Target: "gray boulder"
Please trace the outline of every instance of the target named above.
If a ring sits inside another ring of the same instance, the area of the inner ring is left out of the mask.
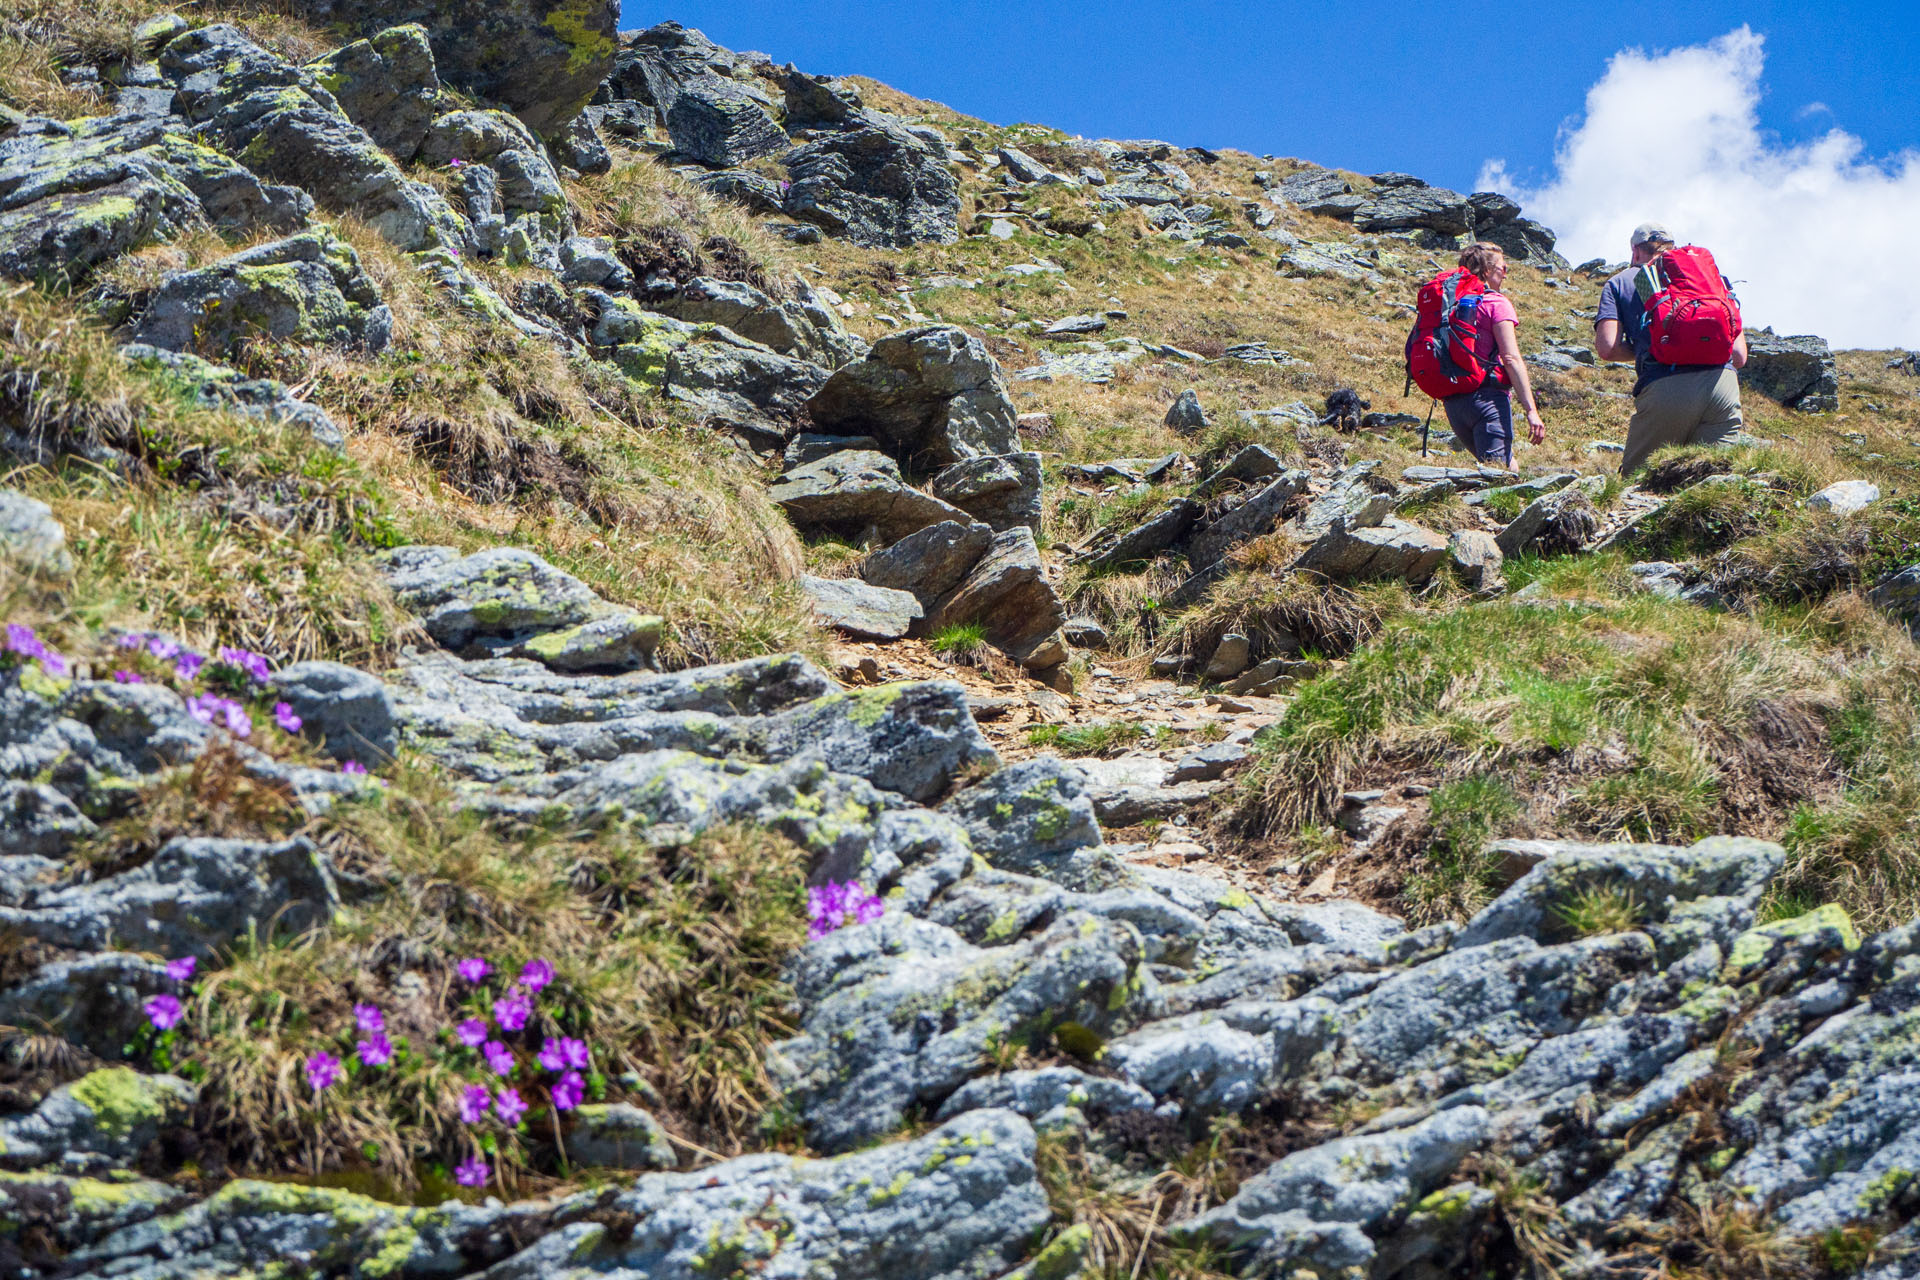
[[[264,184],[251,171],[214,149],[197,143],[164,118],[117,116],[65,122],[29,117],[10,130],[0,131],[0,275],[83,282],[98,265],[148,243],[170,238],[202,219],[224,230],[261,227],[288,232],[303,224],[313,205],[312,197],[294,187]]]
[[[1472,220],[1468,197],[1443,188],[1398,186],[1376,190],[1371,198],[1357,207],[1354,213],[1355,227],[1368,232],[1397,231],[1424,229],[1448,235],[1461,235],[1471,230]]]
[[[1342,176],[1330,170],[1311,168],[1288,176],[1277,185],[1278,195],[1287,202],[1312,212],[1318,211],[1312,207],[1335,198],[1351,195],[1353,191],[1352,184]]]
[[[1174,498],[1149,518],[1125,530],[1109,526],[1075,553],[1074,561],[1095,570],[1105,569],[1147,561],[1183,540],[1199,520],[1204,508],[1199,503],[1185,498]]]
[[[187,1124],[199,1095],[197,1087],[172,1075],[142,1075],[125,1066],[99,1069],[50,1093],[32,1112],[0,1122],[0,1165],[15,1170],[58,1166],[69,1172],[87,1172],[127,1166],[164,1129]]]
[[[398,248],[415,251],[459,243],[463,234],[457,217],[432,187],[407,180],[391,158],[344,111],[313,74],[264,51],[231,26],[218,24],[189,31],[172,40],[160,54],[159,68],[176,87],[176,105],[210,142],[238,158],[259,177],[314,192],[328,210],[355,213]],[[385,20],[372,29],[382,31],[393,23]]]
[[[968,710],[964,688],[950,680],[890,684],[824,697],[755,722],[750,731],[753,744],[769,761],[818,760],[834,771],[864,778],[874,786],[922,803],[944,793],[957,778],[974,769],[997,769],[999,761]]]
[[[789,140],[770,114],[733,81],[715,76],[703,76],[679,84],[671,106],[664,113],[665,124],[676,152],[713,168],[730,168],[786,148]]]
[[[1493,592],[1505,586],[1502,572],[1504,556],[1495,536],[1480,530],[1460,529],[1448,536],[1448,554],[1451,565],[1463,584],[1475,591]]]
[[[873,585],[912,593],[923,606],[933,604],[959,586],[993,541],[993,530],[985,524],[948,521],[930,525],[867,557],[859,567],[862,578]]]
[[[1597,535],[1600,520],[1592,501],[1592,493],[1600,487],[1599,478],[1595,477],[1533,500],[1495,539],[1503,557],[1513,558],[1529,550],[1542,555],[1564,554],[1584,549]]]
[[[98,829],[67,796],[47,784],[8,779],[0,782],[0,861],[0,900],[13,905],[24,901],[36,880],[63,870],[59,862],[74,842],[94,833]]]
[[[1477,1106],[1447,1110],[1411,1128],[1337,1140],[1291,1154],[1245,1182],[1229,1202],[1173,1228],[1176,1240],[1212,1243],[1239,1256],[1242,1272],[1370,1275],[1378,1254],[1428,1193],[1443,1185],[1464,1158],[1489,1140],[1491,1128],[1487,1111]],[[1454,1228],[1463,1232],[1468,1223],[1461,1220]]]
[[[417,24],[395,26],[349,44],[306,65],[308,70],[332,95],[349,119],[366,131],[377,144],[402,162],[411,160],[418,151],[436,114],[440,85],[426,29]]]
[[[1780,336],[1766,328],[1748,332],[1749,359],[1738,374],[1742,391],[1755,391],[1788,407],[1810,413],[1835,411],[1839,408],[1837,368],[1830,347],[1824,339],[1814,335]]]
[[[935,496],[963,510],[998,533],[1021,525],[1038,534],[1041,526],[1042,490],[1042,456],[1034,451],[972,458],[957,462],[935,474],[928,487]]]
[[[876,341],[867,357],[837,370],[807,404],[813,422],[823,430],[875,436],[895,458],[911,468],[936,468],[974,457],[1009,454],[1018,451],[1017,415],[998,365],[979,339],[952,325],[909,329]]]
[[[27,573],[63,578],[73,571],[73,561],[66,547],[65,531],[54,518],[48,505],[11,489],[0,488],[0,559]]]
[[[1453,943],[1458,950],[1519,936],[1553,943],[1575,936],[1568,917],[1580,898],[1602,893],[1633,902],[1639,916],[1635,927],[1652,938],[1665,956],[1677,956],[1706,940],[1728,943],[1750,925],[1761,894],[1784,860],[1780,846],[1748,838],[1712,837],[1685,848],[1650,844],[1585,845],[1563,842],[1464,927]]]
[[[1427,529],[1388,516],[1379,526],[1349,530],[1343,520],[1337,520],[1293,563],[1296,570],[1315,572],[1334,580],[1403,579],[1417,585],[1430,579],[1448,550],[1448,540]]]
[[[809,945],[796,963],[795,985],[806,1005],[801,1034],[772,1048],[768,1066],[805,1122],[813,1143],[825,1151],[841,1150],[889,1132],[912,1105],[936,1106],[982,1069],[987,1051],[996,1043],[1025,1042],[1069,1021],[1097,1035],[1126,1013],[1141,961],[1140,938],[1132,927],[1078,911],[1066,914],[1041,933],[1004,946],[974,947],[945,927],[891,914],[874,924],[841,930]]]
[[[1855,480],[1837,482],[1827,486],[1809,497],[1806,504],[1808,508],[1838,515],[1848,514],[1864,509],[1881,498],[1881,492],[1878,486],[1868,481]]]
[[[385,685],[378,678],[352,667],[326,661],[307,661],[276,670],[270,685],[276,698],[286,701],[303,722],[303,732],[318,735],[327,753],[336,759],[369,763],[393,758],[398,746],[393,703]]]
[[[669,395],[701,402],[718,397],[724,404],[739,401],[747,414],[763,413],[785,418],[798,414],[829,377],[828,371],[808,362],[783,355],[761,345],[741,340],[692,341],[670,352],[665,363],[665,386]]]
[[[924,528],[947,522],[972,523],[965,512],[907,485],[892,459],[871,451],[855,450],[834,453],[784,472],[767,492],[800,531],[858,538],[873,533],[882,543],[893,544]]]
[[[1279,475],[1283,469],[1280,459],[1264,446],[1255,444],[1245,446],[1192,490],[1189,496],[1196,500],[1205,500],[1237,484],[1249,484]]]
[[[895,124],[865,115],[856,126],[809,141],[781,158],[792,178],[783,203],[789,216],[822,227],[827,233],[866,247],[904,248],[923,243],[952,244],[959,239],[959,199],[957,179],[946,160],[944,144]]]
[[[1199,401],[1196,390],[1190,388],[1180,393],[1164,418],[1164,425],[1180,434],[1191,436],[1206,430],[1212,425]]]
[[[1240,503],[1204,527],[1187,541],[1185,548],[1190,567],[1196,572],[1204,571],[1220,563],[1233,546],[1272,531],[1278,523],[1287,504],[1309,487],[1307,472],[1296,470],[1283,473],[1253,493]]]
[[[609,172],[612,167],[612,155],[590,117],[585,112],[567,124],[549,142],[549,149],[556,161],[583,174],[597,175]]]
[[[541,137],[552,137],[581,111],[613,67],[618,11],[616,0],[506,0],[480,8],[448,0],[296,0],[295,11],[320,23],[369,36],[398,24],[417,23],[424,27],[441,77],[458,87],[505,105]]]
[[[838,314],[817,299],[809,288],[793,300],[778,301],[747,283],[697,277],[687,282],[671,297],[650,299],[656,311],[690,322],[723,325],[736,334],[785,355],[833,369],[865,354],[866,344],[845,329]]]
[[[960,585],[930,615],[926,625],[931,632],[952,624],[983,623],[988,641],[1031,669],[1045,669],[1065,661],[1068,655],[1058,635],[1066,614],[1054,586],[1048,580],[1031,530],[1020,525],[996,535],[987,550]]]
[[[296,427],[309,433],[317,443],[334,450],[344,450],[345,436],[320,404],[297,399],[283,383],[272,379],[245,377],[230,367],[209,362],[189,352],[173,351],[142,343],[131,343],[121,348],[121,356],[137,367],[144,368],[206,408],[219,407],[262,420]]]
[[[0,908],[0,928],[80,952],[128,947],[172,957],[192,955],[205,959],[249,931],[279,929],[294,932],[330,920],[340,901],[331,872],[311,841],[301,838],[275,843],[226,839],[177,838],[166,843],[151,860],[131,870],[99,880],[33,893],[24,906]]]
[[[318,228],[237,253],[205,268],[165,276],[134,332],[134,341],[180,352],[192,347],[219,353],[230,352],[245,338],[262,338],[377,351],[388,345],[393,315],[362,268],[356,250],[329,230]]]
[[[828,579],[804,574],[799,585],[823,621],[854,638],[884,641],[902,639],[924,614],[920,602],[909,592],[877,586],[855,579]]]
[[[650,1113],[627,1103],[582,1105],[574,1110],[565,1141],[569,1157],[576,1164],[588,1167],[647,1170],[676,1168],[679,1160],[662,1124]]]
[[[1101,846],[1102,838],[1083,773],[1053,757],[1042,757],[1003,768],[991,777],[954,795],[941,809],[967,829],[973,847],[995,867],[1064,883],[1071,879],[1060,870],[1079,851]]]
[[[663,635],[664,620],[606,602],[583,583],[522,548],[493,548],[462,557],[451,548],[409,547],[387,553],[386,570],[399,603],[419,614],[428,635],[452,650],[477,656],[506,655],[529,657],[561,671],[631,668],[645,663]]]

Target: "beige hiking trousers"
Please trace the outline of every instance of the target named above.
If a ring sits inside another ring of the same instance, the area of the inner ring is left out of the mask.
[[[1649,454],[1664,446],[1688,444],[1720,444],[1741,430],[1743,423],[1737,374],[1732,368],[1706,369],[1668,375],[1647,385],[1636,397],[1621,464],[1621,475],[1629,475],[1643,465]]]

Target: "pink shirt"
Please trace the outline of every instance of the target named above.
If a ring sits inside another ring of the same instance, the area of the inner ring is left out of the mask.
[[[1498,363],[1499,355],[1495,329],[1497,322],[1504,320],[1514,323],[1518,330],[1517,313],[1511,301],[1498,291],[1486,291],[1478,307],[1482,322],[1477,327],[1473,354],[1486,366]]]

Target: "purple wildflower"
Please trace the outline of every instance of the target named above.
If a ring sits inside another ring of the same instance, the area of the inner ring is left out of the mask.
[[[146,641],[147,650],[154,657],[163,661],[179,656],[182,652],[182,647],[176,642],[158,635],[149,635]]]
[[[557,1039],[547,1037],[537,1059],[543,1068],[556,1073],[565,1071],[583,1069],[589,1065],[589,1051],[586,1042],[580,1038],[565,1037]]]
[[[273,714],[276,722],[283,731],[290,734],[298,733],[302,729],[304,721],[293,709],[289,703],[282,701],[275,703]]]
[[[491,1106],[491,1095],[488,1089],[479,1085],[470,1085],[463,1091],[460,1103],[459,1115],[462,1122],[468,1124],[478,1123],[484,1118]]]
[[[449,159],[448,166],[451,168],[463,168],[466,162],[462,159],[457,157]]]
[[[493,1013],[496,1021],[505,1031],[514,1032],[522,1030],[533,1013],[533,1004],[527,996],[517,991],[493,1003]]]
[[[485,1185],[490,1177],[490,1167],[482,1157],[476,1156],[455,1167],[454,1175],[456,1182],[463,1187],[477,1188]]]
[[[176,671],[182,680],[191,680],[196,678],[205,661],[204,656],[189,650],[180,650],[175,662]]]
[[[356,1043],[356,1051],[360,1060],[364,1065],[372,1067],[385,1066],[391,1061],[394,1050],[391,1042],[384,1032],[376,1030]]]
[[[468,1019],[456,1025],[454,1029],[455,1035],[461,1044],[469,1048],[478,1048],[487,1040],[487,1029],[485,1023],[478,1019]]]
[[[325,1090],[337,1082],[341,1077],[340,1059],[322,1049],[308,1056],[305,1069],[309,1085],[317,1093]]]
[[[349,760],[342,763],[340,767],[340,772],[349,775],[366,775],[368,771],[365,765],[357,761]]]
[[[267,658],[260,653],[231,646],[222,646],[217,655],[222,663],[238,669],[252,678],[255,682],[264,684],[271,678],[272,668]]]
[[[115,682],[130,685],[145,684],[144,678],[136,672],[124,669],[118,669],[113,672],[112,678]]]
[[[509,1088],[498,1091],[495,1099],[495,1109],[501,1120],[510,1128],[516,1125],[528,1109],[517,1089]]]
[[[809,889],[808,906],[810,921],[809,938],[821,938],[849,924],[873,922],[881,918],[885,909],[883,900],[855,882],[830,882]]]
[[[186,709],[191,717],[202,723],[212,724],[224,700],[216,695],[201,694],[192,696],[186,700]]]
[[[384,1030],[384,1018],[379,1008],[371,1004],[356,1004],[353,1009],[357,1028],[363,1032],[378,1032]]]
[[[554,967],[545,959],[536,959],[529,962],[524,966],[518,982],[531,994],[536,994],[552,983],[555,975]]]
[[[495,1040],[488,1040],[482,1048],[482,1054],[489,1068],[498,1076],[505,1077],[511,1075],[515,1067],[515,1062],[512,1052],[502,1042]]]
[[[585,1098],[585,1083],[581,1074],[576,1071],[567,1073],[551,1090],[552,1103],[556,1110],[566,1111],[577,1108]]]
[[[153,997],[145,1003],[144,1010],[152,1025],[159,1030],[167,1030],[178,1024],[183,1014],[181,1002],[171,994],[161,994]]]
[[[251,718],[243,707],[236,701],[214,694],[199,694],[186,699],[186,709],[194,719],[207,724],[223,724],[234,736],[244,738],[250,736],[252,728]]]
[[[197,957],[188,955],[169,962],[166,967],[167,978],[175,982],[185,982],[191,979],[197,967]]]
[[[232,700],[227,700],[223,710],[225,724],[230,733],[239,738],[248,738],[252,730],[252,721],[250,716],[240,704]]]
[[[460,977],[471,984],[479,984],[493,971],[489,961],[480,957],[469,957],[458,962],[456,969]]]
[[[56,651],[48,647],[38,636],[32,627],[18,623],[10,623],[6,629],[5,648],[22,657],[37,660],[46,674],[64,677],[69,673],[69,667],[64,658]]]
[[[146,646],[150,637],[145,633],[134,632],[121,635],[117,641],[118,647],[129,650],[138,649]]]

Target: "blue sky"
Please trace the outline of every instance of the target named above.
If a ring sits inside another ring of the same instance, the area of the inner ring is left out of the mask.
[[[622,26],[632,29],[672,17],[735,49],[757,49],[816,73],[862,73],[997,123],[1032,120],[1092,136],[1143,137],[1300,157],[1365,172],[1403,169],[1441,184],[1470,190],[1487,159],[1503,158],[1517,182],[1547,177],[1560,127],[1577,114],[1611,56],[1627,47],[1658,49],[1705,42],[1745,23],[1766,39],[1767,61],[1760,124],[1788,145],[1840,127],[1859,137],[1874,157],[1920,143],[1920,5],[1852,2],[1384,5],[1380,4],[1065,2],[900,4],[852,0],[694,0],[671,5],[625,3]]]

